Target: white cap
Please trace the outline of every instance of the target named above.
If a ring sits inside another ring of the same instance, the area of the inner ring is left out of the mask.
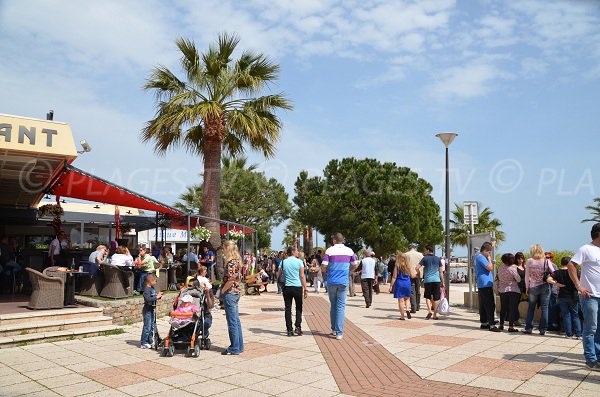
[[[182,300],[182,302],[190,303],[193,302],[193,297],[191,295],[187,294],[183,296],[181,300]]]

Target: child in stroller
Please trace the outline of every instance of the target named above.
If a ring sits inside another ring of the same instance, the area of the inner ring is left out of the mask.
[[[206,350],[210,349],[211,343],[208,337],[208,330],[212,323],[212,319],[209,309],[213,303],[211,290],[207,289],[201,289],[198,280],[193,280],[187,288],[182,289],[174,303],[174,310],[170,313],[171,319],[171,326],[167,337],[165,338],[162,353],[163,356],[173,356],[176,348],[185,349],[188,356],[199,357],[199,350]]]

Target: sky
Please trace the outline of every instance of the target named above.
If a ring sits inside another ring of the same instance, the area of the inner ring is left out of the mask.
[[[600,128],[600,0],[528,0],[516,1],[468,0],[381,1],[287,0],[121,1],[0,0],[0,113],[42,118],[52,108],[56,120],[70,123],[77,141],[86,138],[93,151],[80,156],[73,165],[172,205],[189,184],[198,183],[202,162],[178,148],[161,157],[155,155],[151,144],[140,143],[140,131],[155,112],[154,96],[141,88],[154,66],[164,65],[179,74],[176,37],[191,38],[201,50],[223,32],[236,33],[241,37],[240,48],[262,52],[281,65],[280,79],[270,90],[285,93],[294,103],[294,111],[282,113],[283,129],[276,156],[270,160],[248,151],[249,160],[284,185],[292,198],[294,181],[301,169],[318,176],[333,157],[376,158],[412,168],[433,185],[433,196],[444,210],[444,147],[434,134],[450,130],[460,134],[450,147],[450,202],[477,201],[491,208],[502,222],[507,238],[500,251],[522,250],[537,242],[547,249],[575,249],[589,240],[590,224],[580,223],[588,214],[584,207],[600,196]],[[273,248],[278,248],[283,235],[281,226],[273,234]]]

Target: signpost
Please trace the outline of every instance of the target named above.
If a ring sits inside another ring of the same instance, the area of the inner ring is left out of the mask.
[[[468,237],[468,267],[469,297],[469,307],[473,308],[473,260],[476,254],[474,248],[482,244],[477,245],[475,242],[481,240],[475,236],[474,224],[478,224],[478,202],[474,201],[465,201],[463,204],[463,215],[464,217],[463,222],[470,225],[470,234]],[[482,236],[485,240],[486,235]]]

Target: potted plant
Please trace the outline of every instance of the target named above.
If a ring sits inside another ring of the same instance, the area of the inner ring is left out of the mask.
[[[211,235],[211,231],[205,227],[199,226],[190,230],[190,235],[191,237],[200,241],[209,241]]]
[[[121,235],[122,236],[130,232],[133,228],[133,224],[129,223],[121,223],[119,228]]]
[[[229,240],[237,241],[243,238],[244,236],[244,232],[242,231],[238,231],[232,230],[228,232],[228,236]]]
[[[38,215],[40,218],[49,217],[55,218],[59,218],[64,215],[64,211],[62,207],[60,205],[56,204],[47,204],[40,206],[38,209]]]

